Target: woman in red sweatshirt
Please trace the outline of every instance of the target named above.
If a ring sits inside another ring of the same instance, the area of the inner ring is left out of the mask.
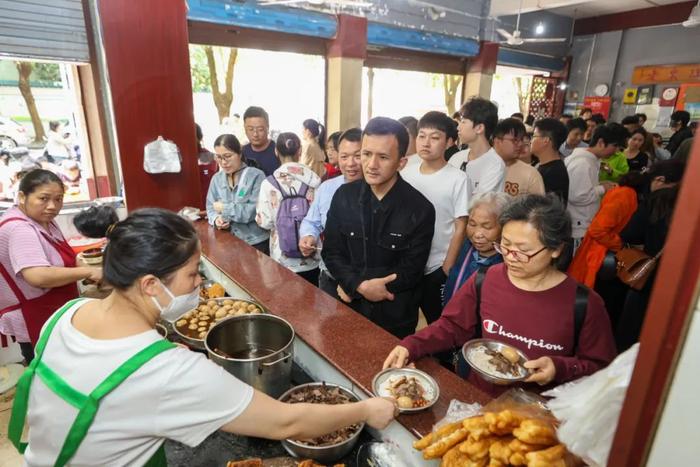
[[[524,365],[532,371],[525,383],[536,383],[542,386],[562,383],[591,374],[605,366],[615,357],[615,347],[610,323],[601,298],[594,292],[586,289],[588,298],[586,310],[580,329],[576,330],[574,306],[578,283],[557,269],[557,262],[571,236],[571,221],[560,201],[552,196],[529,195],[517,198],[504,210],[499,219],[503,229],[501,243],[494,245],[504,258],[504,263],[490,267],[486,272],[481,288],[481,296],[478,316],[474,275],[461,287],[444,309],[440,319],[418,332],[402,340],[386,359],[384,367],[401,367],[426,355],[452,349],[476,337],[491,338],[520,349],[531,359]],[[471,371],[468,380],[494,396],[508,388],[490,384]]]

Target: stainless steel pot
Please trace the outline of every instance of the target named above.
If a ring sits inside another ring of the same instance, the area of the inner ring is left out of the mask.
[[[295,333],[291,325],[283,319],[269,314],[252,314],[231,317],[218,323],[210,329],[205,339],[205,346],[210,359],[244,382],[273,397],[277,397],[289,388],[293,359],[293,344]]]
[[[340,443],[323,446],[310,446],[295,440],[290,439],[282,440],[282,444],[286,451],[297,458],[304,459],[312,459],[323,464],[331,464],[347,455],[354,447],[358,441],[361,433],[366,423],[361,423],[360,427],[351,437]],[[309,387],[336,387],[342,392],[349,396],[351,401],[355,402],[359,401],[359,397],[349,389],[335,384],[318,382],[299,385],[287,391],[278,399],[283,402],[288,400],[291,394],[302,388]]]

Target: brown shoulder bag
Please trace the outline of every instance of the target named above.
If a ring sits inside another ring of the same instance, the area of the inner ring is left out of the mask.
[[[617,261],[617,276],[623,283],[636,290],[642,290],[650,276],[656,267],[663,249],[658,252],[655,256],[651,257],[643,251],[635,248],[625,247],[618,251],[615,256]]]

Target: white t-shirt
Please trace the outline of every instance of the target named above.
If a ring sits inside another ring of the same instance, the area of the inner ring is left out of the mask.
[[[429,274],[441,267],[445,259],[454,232],[455,220],[468,215],[467,200],[467,177],[463,172],[448,164],[438,171],[431,174],[422,174],[420,170],[421,164],[414,164],[403,169],[400,176],[414,187],[432,203],[435,209],[435,227],[429,256],[425,269],[425,274]]]
[[[85,438],[70,462],[70,466],[123,466],[142,465],[150,459],[167,438],[195,447],[212,433],[241,414],[252,400],[253,389],[198,353],[178,347],[157,355],[101,400],[97,414]],[[74,328],[71,322],[74,312],[89,300],[77,303],[63,315],[55,327],[45,349],[42,361],[76,390],[88,394],[118,367],[139,351],[162,338],[155,330],[120,339],[100,340],[89,338]],[[23,458],[28,466],[53,465],[78,411],[46,387],[39,377],[35,376],[31,386],[27,419],[29,426],[29,445]]]
[[[468,202],[471,203],[471,200],[478,194],[489,192],[500,192],[504,191],[505,183],[505,163],[492,147],[491,149],[473,161],[468,159],[470,149],[462,150],[453,155],[448,162],[451,165],[466,172],[468,183]]]
[[[422,158],[421,160],[420,156],[416,153],[407,156],[407,161],[402,171],[411,166],[416,165],[420,165],[422,162]]]

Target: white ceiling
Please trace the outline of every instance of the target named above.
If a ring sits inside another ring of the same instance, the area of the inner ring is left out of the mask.
[[[683,2],[688,0],[522,0],[522,13],[543,10],[547,10],[553,13],[576,18],[584,18],[628,11]],[[490,16],[499,16],[517,14],[521,0],[491,0]]]

